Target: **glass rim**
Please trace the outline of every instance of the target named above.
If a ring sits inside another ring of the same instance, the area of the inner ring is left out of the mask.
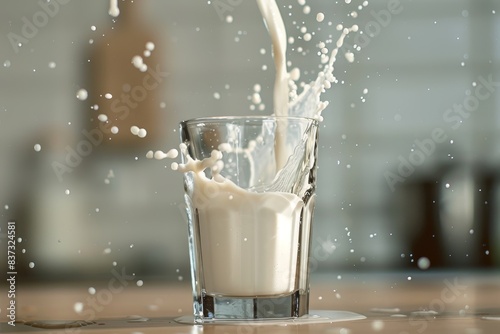
[[[248,115],[244,116],[209,116],[197,117],[184,120],[179,123],[182,125],[188,125],[206,123],[213,123],[235,121],[252,121],[267,120],[271,121],[276,120],[298,120],[296,121],[304,120],[319,124],[319,120],[315,118],[302,116],[268,115]]]

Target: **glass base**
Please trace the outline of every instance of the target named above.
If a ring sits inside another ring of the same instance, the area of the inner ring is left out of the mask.
[[[203,317],[199,321],[210,320],[236,320],[259,319],[288,319],[297,318],[307,314],[308,310],[309,297],[309,293],[297,291],[289,295],[273,297],[236,297],[214,296],[204,294],[202,298],[202,303]]]

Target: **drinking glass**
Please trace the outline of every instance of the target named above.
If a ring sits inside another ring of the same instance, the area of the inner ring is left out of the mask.
[[[209,117],[193,119],[181,122],[180,129],[185,192],[193,298],[194,319],[196,323],[213,322],[219,320],[282,319],[299,317],[309,313],[309,272],[308,268],[311,228],[315,200],[318,124],[316,119],[297,117],[258,116],[254,117]]]

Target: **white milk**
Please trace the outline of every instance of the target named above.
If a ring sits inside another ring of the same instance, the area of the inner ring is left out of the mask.
[[[197,214],[193,219],[200,236],[203,273],[206,293],[211,295],[246,296],[287,294],[294,290],[299,236],[300,215],[304,202],[294,194],[274,192],[264,193],[249,192],[237,186],[229,180],[218,175],[208,180],[203,170],[208,166],[215,165],[221,153],[215,151],[211,158],[200,161],[189,160],[187,164],[179,165],[179,169],[190,174],[195,185],[189,204]]]

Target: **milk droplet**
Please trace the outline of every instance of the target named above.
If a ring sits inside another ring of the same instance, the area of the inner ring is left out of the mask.
[[[136,68],[140,68],[143,64],[143,58],[140,56],[137,55],[132,58],[132,63]]]
[[[177,157],[179,153],[177,149],[170,149],[167,153],[167,157],[170,158],[177,158]]]
[[[34,145],[34,149],[36,152],[40,152],[41,150],[41,145],[40,144],[36,144]]]
[[[5,62],[4,60],[3,66],[7,68],[11,66],[11,64],[10,60],[6,60]]]
[[[311,9],[310,7],[306,5],[306,6],[303,7],[303,13],[305,14],[309,14],[311,10]]]
[[[146,158],[150,159],[154,158],[154,152],[151,150],[146,153]]]
[[[261,103],[261,97],[259,93],[254,93],[252,96],[252,101],[254,104],[258,104]]]
[[[165,153],[164,152],[159,150],[155,152],[153,156],[150,155],[152,159],[154,157],[155,159],[160,160],[167,158],[175,158],[178,156],[178,152],[176,149],[172,149]]]
[[[89,287],[88,289],[88,293],[92,295],[95,295],[96,291],[97,290],[93,287]]]
[[[300,79],[300,72],[299,68],[295,68],[291,70],[289,76],[290,74],[290,79],[294,81],[296,81]]]
[[[111,249],[110,248],[106,248],[105,250],[104,248],[103,254],[110,254],[111,253]]]
[[[106,122],[108,120],[108,116],[104,114],[100,114],[99,116],[98,114],[98,120],[102,122]]]
[[[152,42],[147,42],[145,46],[148,51],[153,51],[155,48],[155,44]]]
[[[87,90],[86,90],[82,88],[83,89],[78,90],[77,94],[76,95],[77,98],[82,101],[87,99],[88,95],[88,94]]]
[[[56,63],[54,62],[49,62],[48,65],[49,68],[52,69],[56,68]]]
[[[111,133],[113,134],[117,134],[119,132],[119,128],[116,126],[112,126],[111,129]]]
[[[106,93],[105,96],[106,99],[112,99],[112,94],[108,93]]]
[[[113,17],[118,17],[120,13],[120,11],[118,5],[118,0],[110,0],[110,5],[109,9],[108,14]]]
[[[345,55],[346,60],[351,63],[354,62],[355,58],[354,60],[354,54],[351,52],[346,52]]]
[[[220,100],[221,95],[220,97],[220,93],[216,92],[215,91],[213,95],[214,97],[214,98],[218,100],[219,98]]]
[[[96,31],[96,26],[94,25],[92,25],[91,28],[92,31]]]
[[[138,287],[142,287],[144,283],[142,280],[138,280],[136,283],[136,284]]]
[[[73,307],[75,312],[79,314],[80,312],[81,314],[84,308],[84,304],[81,302],[76,302]]]
[[[131,126],[130,130],[133,135],[138,135],[140,128],[136,126]]]
[[[66,195],[69,195],[70,194],[70,190],[68,189],[66,189],[65,192]]]
[[[312,39],[312,35],[310,33],[306,33],[305,35],[304,33],[303,39],[306,41],[310,41]]]
[[[385,324],[384,323],[382,320],[373,320],[371,326],[374,331],[381,331],[384,327]]]
[[[321,13],[317,13],[316,18],[317,22],[322,22],[324,19],[324,14],[320,12]]]
[[[231,15],[227,15],[229,16],[226,16],[226,22],[228,23],[232,23],[233,21],[233,17]]]
[[[30,262],[29,264],[29,268],[34,268],[35,267],[35,263],[34,262]]]
[[[142,138],[146,137],[147,133],[147,131],[143,128],[141,128],[137,134],[138,137]]]
[[[4,205],[4,209],[7,210],[9,209],[9,205]]]
[[[420,258],[419,258],[417,263],[418,267],[422,270],[427,270],[430,266],[430,260],[426,257],[422,257]]]

